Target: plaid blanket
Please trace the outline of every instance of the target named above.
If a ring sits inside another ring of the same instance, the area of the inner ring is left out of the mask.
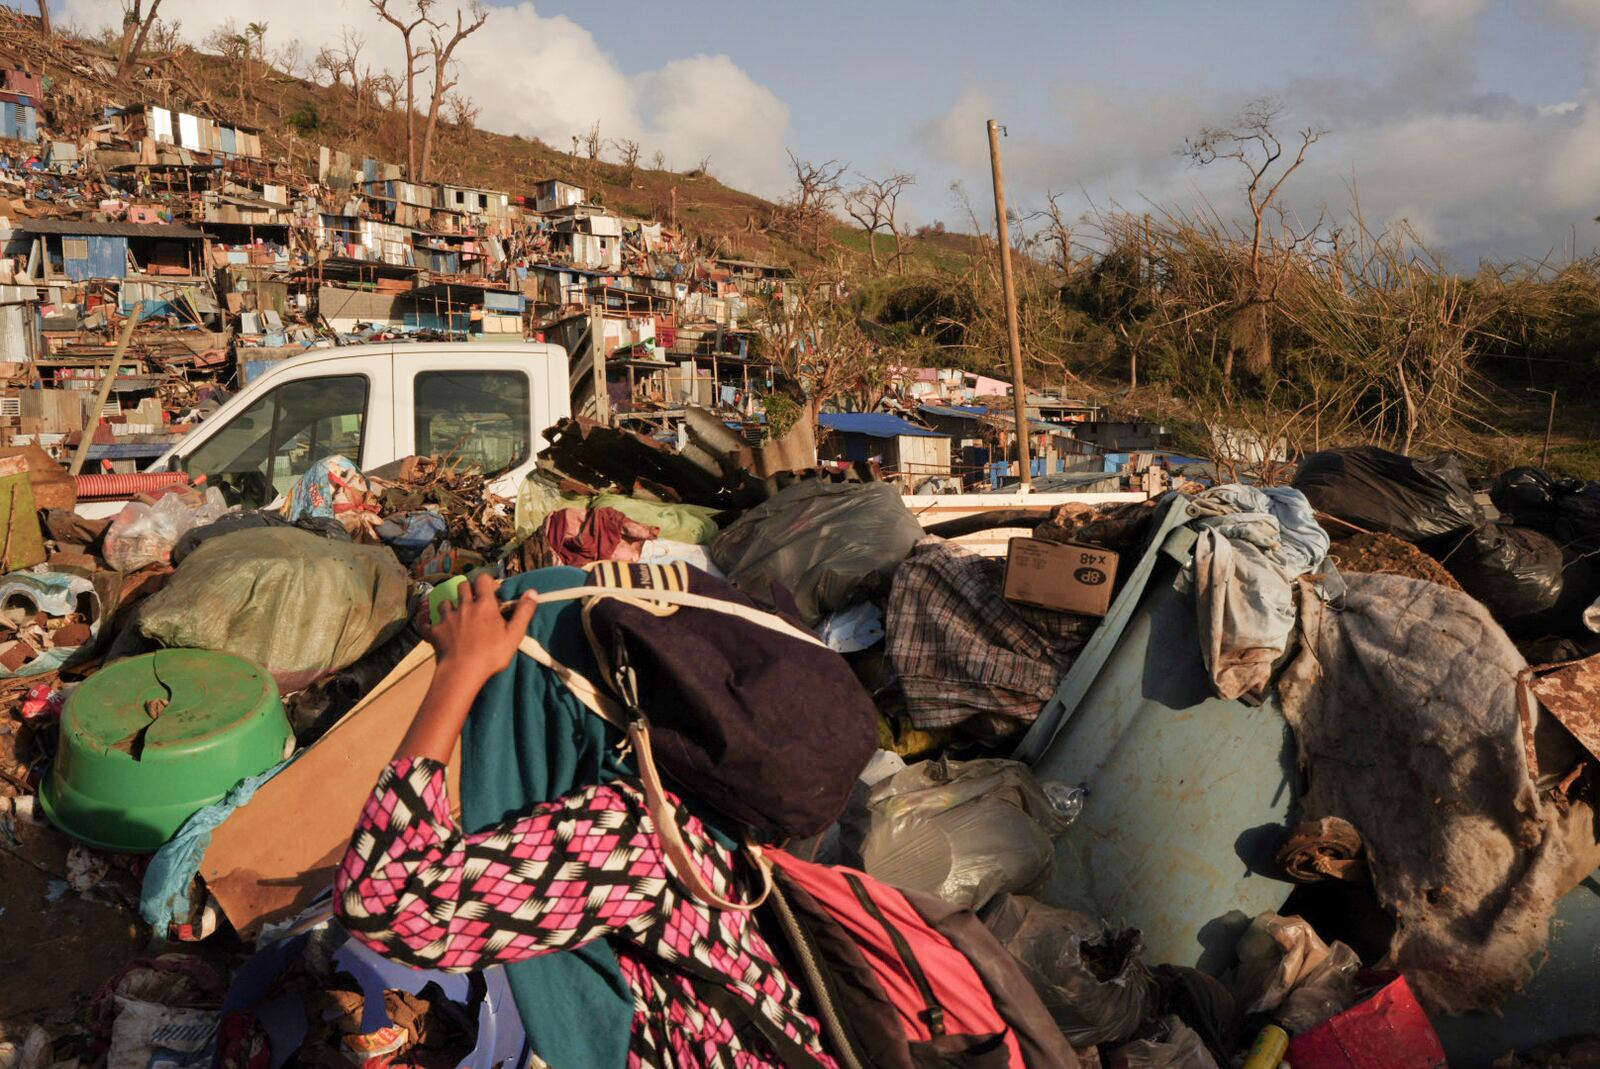
[[[1001,737],[1017,734],[1037,717],[1081,647],[1101,622],[1096,618],[1012,604],[1001,597],[1004,563],[930,536],[919,541],[895,574],[887,611],[887,655],[903,686],[908,716],[920,728],[955,726],[978,735]]]

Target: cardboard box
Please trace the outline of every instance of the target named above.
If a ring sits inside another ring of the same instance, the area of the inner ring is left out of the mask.
[[[1008,600],[1039,607],[1094,616],[1104,616],[1109,609],[1118,562],[1118,554],[1103,548],[1022,537],[1010,539],[1002,594]]]
[[[377,780],[409,726],[433,676],[435,660],[431,645],[419,645],[369,694],[319,740],[214,830],[199,871],[226,916],[240,934],[252,939],[264,924],[293,917],[332,884],[334,873],[345,852],[359,815]],[[458,812],[460,755],[458,745],[447,766],[447,784],[454,812]]]

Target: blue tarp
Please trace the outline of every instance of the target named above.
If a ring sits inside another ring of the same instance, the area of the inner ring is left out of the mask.
[[[918,426],[900,417],[887,413],[821,413],[818,418],[821,426],[827,429],[847,434],[860,434],[880,438],[891,438],[901,436],[932,437],[950,437],[945,433]]]

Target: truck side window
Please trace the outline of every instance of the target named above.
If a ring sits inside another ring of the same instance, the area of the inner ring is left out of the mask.
[[[365,375],[349,375],[290,381],[268,392],[237,415],[186,458],[186,467],[192,476],[206,475],[210,484],[220,487],[230,502],[238,502],[248,509],[262,507],[292,487],[295,481],[318,458],[341,453],[359,465],[369,384]]]
[[[415,448],[419,455],[442,455],[482,469],[487,475],[500,473],[526,460],[530,449],[530,385],[526,373],[515,371],[427,371],[416,375],[414,388]]]

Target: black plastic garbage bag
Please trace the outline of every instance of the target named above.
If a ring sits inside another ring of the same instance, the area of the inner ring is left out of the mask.
[[[1137,929],[1118,930],[1074,911],[1052,907],[1023,896],[1007,895],[996,898],[982,914],[985,924],[1018,963],[1070,1043],[1077,1048],[1129,1041],[1154,1015],[1157,994],[1152,977],[1139,960],[1144,947]]]
[[[1496,479],[1490,491],[1490,497],[1495,506],[1516,525],[1531,528],[1549,536],[1562,546],[1586,554],[1600,552],[1600,482],[1586,482],[1575,479],[1556,479],[1542,469],[1524,466],[1510,469]]]
[[[1449,454],[1426,459],[1412,458],[1371,446],[1311,453],[1301,461],[1293,483],[1318,510],[1370,532],[1389,534],[1432,549],[1482,526],[1486,520],[1457,459]]]
[[[327,517],[304,517],[297,521],[291,521],[275,510],[262,510],[229,514],[211,523],[189,529],[178,540],[172,552],[173,564],[179,564],[203,543],[213,538],[240,530],[270,527],[293,527],[326,537],[347,542],[352,540],[349,532],[337,520]]]
[[[1491,501],[1502,514],[1526,521],[1552,508],[1554,481],[1547,472],[1535,467],[1519,466],[1507,470],[1497,477],[1490,490]]]
[[[771,584],[781,585],[792,595],[806,623],[815,624],[826,614],[887,592],[895,571],[924,532],[895,486],[885,483],[832,483],[815,478],[792,485],[749,511],[715,538],[710,547],[712,558],[733,586],[760,602],[768,599]]]
[[[1548,536],[1532,529],[1491,523],[1464,538],[1456,548],[1443,556],[1443,562],[1465,591],[1487,606],[1496,619],[1504,622],[1541,613],[1555,606],[1562,596],[1564,579],[1564,557],[1561,547]]]

